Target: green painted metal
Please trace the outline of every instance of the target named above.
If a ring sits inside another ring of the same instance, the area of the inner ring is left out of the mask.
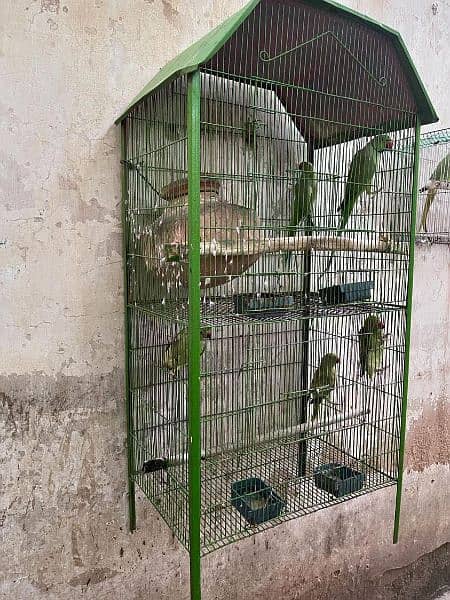
[[[191,591],[191,600],[201,600],[201,572],[200,568],[201,546],[200,534],[201,504],[201,439],[200,366],[201,347],[200,336],[200,177],[200,72],[196,71],[188,76],[187,111],[187,130],[189,218],[188,230],[189,258],[189,278],[188,285],[189,303],[188,316],[189,320],[188,329],[189,334],[188,351],[188,416],[189,420],[188,435],[189,508],[190,587]]]
[[[330,94],[312,81],[308,91],[295,63],[295,47],[310,43],[315,33],[300,23],[314,22],[313,0],[283,4],[283,11],[260,23],[261,45],[276,57],[289,56],[293,66],[278,76],[275,61],[265,76],[259,65],[252,72],[235,75],[246,61],[246,44],[255,20],[244,20],[259,3],[255,0],[208,38],[208,46],[169,64],[132,105],[122,128],[124,254],[126,299],[127,409],[130,523],[134,529],[134,484],[140,487],[190,554],[191,599],[201,598],[201,557],[223,546],[286,521],[387,486],[398,485],[394,541],[398,539],[406,424],[414,236],[410,228],[417,210],[419,125],[413,102],[401,103],[406,88],[404,72],[397,72],[403,87],[389,87],[384,104],[377,102],[372,89],[384,87],[384,78],[373,59],[379,35],[367,42],[366,55],[339,50],[370,89],[362,98],[338,76]],[[352,165],[361,152],[368,152],[377,134],[386,134],[386,147],[377,150],[376,167],[364,193],[356,198],[353,213],[340,232],[341,206],[352,186]],[[291,219],[304,199],[299,174],[306,159],[313,165],[320,190],[307,216],[297,222],[293,241]],[[261,521],[248,516],[233,494],[236,486],[257,479],[271,494],[241,499],[256,513],[262,507]],[[221,53],[201,67],[199,55],[217,51],[241,22],[241,27],[229,46],[238,50],[224,66]],[[310,66],[332,60],[324,34],[311,47]],[[325,357],[340,358],[331,382],[320,371]],[[341,20],[344,39],[359,39],[359,27]],[[342,490],[331,491],[321,483],[321,475],[342,480]],[[317,1],[317,7],[346,12],[332,2]],[[329,296],[343,286],[352,290],[352,297]],[[379,319],[375,332],[367,333],[366,320]],[[240,309],[249,296],[256,308]],[[330,113],[329,106],[341,103],[341,109]],[[307,138],[308,126],[318,133]],[[367,337],[379,350],[369,349]],[[331,253],[332,269],[325,269]]]
[[[127,213],[128,197],[128,170],[126,164],[122,164],[121,174],[122,202],[122,240],[123,262],[124,317],[125,345],[125,405],[127,434],[128,492],[129,530],[133,532],[136,528],[135,489],[134,475],[135,471],[133,447],[133,443],[131,435],[132,409],[129,379],[129,373],[130,369],[129,360],[129,333],[128,302],[128,276],[127,269],[128,261],[127,257],[128,241]],[[126,162],[126,134],[127,136],[126,121],[121,123],[121,160]]]
[[[434,146],[442,144],[450,144],[450,127],[445,129],[429,132],[422,134],[420,141],[420,149],[422,150],[430,146]]]
[[[414,270],[414,255],[415,241],[416,215],[418,192],[419,162],[420,138],[420,131],[421,123],[418,119],[415,130],[414,155],[414,164],[412,198],[410,236],[410,241],[407,293],[406,321],[405,344],[404,373],[399,447],[398,470],[393,540],[393,544],[398,543],[399,533],[403,480],[405,445],[407,417],[408,395],[410,352],[411,329]]]
[[[206,62],[218,51],[258,5],[261,0],[251,0],[243,8],[182,52],[163,67],[147,85],[140,92],[115,122],[118,123],[144,98],[152,92],[156,91],[160,86],[169,82],[178,76],[193,72]],[[406,73],[418,106],[418,113],[423,125],[436,122],[438,117],[404,42],[400,34],[396,31],[360,13],[331,0],[307,0],[310,4],[319,8],[328,8],[357,21],[362,22],[374,29],[384,34],[393,41]]]

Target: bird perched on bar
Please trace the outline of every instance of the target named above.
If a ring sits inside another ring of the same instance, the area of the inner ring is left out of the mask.
[[[370,196],[374,194],[372,190],[372,182],[377,170],[382,153],[393,148],[393,141],[386,133],[375,137],[360,150],[356,152],[351,162],[345,187],[344,198],[339,208],[341,215],[339,226],[339,231],[342,232],[345,228],[357,201],[364,192]]]
[[[317,177],[314,171],[314,167],[310,162],[304,161],[299,164],[295,182],[293,188],[293,197],[289,224],[286,230],[289,236],[295,235],[298,226],[302,225],[306,228],[312,229],[313,225],[313,217],[314,207],[317,196]],[[286,266],[289,267],[290,259],[293,252],[287,252],[285,255]]]
[[[384,324],[376,315],[369,315],[365,320],[362,327],[358,333],[359,347],[359,356],[360,376],[368,375],[372,379],[376,372],[380,370],[382,364],[384,344],[386,337],[384,333]]]
[[[313,376],[310,388],[311,394],[311,403],[313,406],[312,420],[317,419],[320,407],[323,401],[328,402],[335,387],[336,383],[336,366],[340,361],[339,357],[335,354],[331,353],[327,353],[322,358],[320,363]]]
[[[449,188],[450,180],[450,152],[439,162],[436,168],[431,175],[427,184],[419,191],[422,192],[428,191],[424,206],[419,227],[419,231],[423,230],[427,233],[427,220],[429,211],[439,189],[443,187]]]
[[[164,355],[163,366],[175,373],[179,369],[187,365],[188,363],[188,330],[187,328],[180,331],[172,342],[167,347]],[[212,332],[210,327],[202,327],[200,333],[200,354],[202,355],[206,348],[206,341],[212,338]]]
[[[393,148],[393,140],[386,134],[381,134],[376,136],[370,141],[360,150],[356,152],[350,164],[347,180],[344,193],[344,198],[338,209],[341,214],[336,235],[341,236],[345,228],[359,198],[365,193],[372,197],[375,194],[372,190],[373,180],[378,168],[380,159],[383,152]],[[328,272],[335,253],[333,251],[321,276]]]

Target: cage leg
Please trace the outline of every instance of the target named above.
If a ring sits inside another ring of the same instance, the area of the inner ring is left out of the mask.
[[[130,476],[128,479],[128,506],[129,526],[130,532],[134,532],[136,528],[136,511],[135,490],[135,486],[134,479],[133,481]]]
[[[190,255],[188,333],[188,424],[189,526],[190,582],[191,600],[201,600],[201,412],[200,397],[201,393],[200,378],[201,353],[200,340],[200,311],[201,307],[200,286],[200,206],[198,200],[200,196],[200,72],[196,71],[188,76],[187,105],[188,193],[189,198],[188,205],[189,223],[188,234]]]
[[[136,528],[135,483],[133,477],[135,472],[133,442],[131,437],[132,421],[132,411],[129,381],[129,372],[130,368],[129,359],[129,315],[127,307],[128,302],[128,298],[127,259],[128,237],[126,213],[126,207],[128,203],[128,173],[126,163],[126,140],[127,136],[126,123],[124,120],[121,126],[121,155],[123,167],[121,175],[122,197],[122,246],[124,270],[123,288],[124,292],[124,317],[125,339],[125,406],[127,433],[127,470],[128,492],[128,510],[129,528],[132,533]]]
[[[394,521],[393,542],[394,544],[398,543],[400,524],[400,518],[402,495],[405,443],[407,420],[408,388],[410,349],[411,325],[413,282],[416,214],[418,192],[419,166],[420,121],[418,118],[416,125],[415,138],[413,183],[412,198],[409,265],[408,274],[407,301],[405,342],[405,356],[403,380],[403,389],[401,415],[400,435],[398,453],[398,470],[396,502]]]

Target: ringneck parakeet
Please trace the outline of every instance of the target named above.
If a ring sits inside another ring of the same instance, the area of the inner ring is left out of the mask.
[[[388,135],[384,134],[375,137],[360,150],[356,152],[351,162],[344,194],[344,199],[339,207],[341,214],[339,226],[339,231],[342,232],[345,228],[357,201],[364,192],[370,195],[372,192],[372,182],[378,167],[381,154],[386,150],[391,150],[393,147],[393,141]]]
[[[303,162],[298,165],[298,170],[296,174],[296,180],[293,187],[293,197],[291,209],[291,215],[287,231],[289,236],[295,235],[298,226],[302,224],[306,227],[313,227],[313,221],[312,217],[317,196],[317,177],[314,171],[313,165],[309,162]],[[286,265],[288,268],[292,252],[287,252],[285,256]]]
[[[167,347],[164,355],[163,364],[166,368],[174,372],[188,364],[188,329],[183,329]],[[211,339],[211,327],[203,327],[200,332],[201,354],[203,354],[206,347],[206,340]]]
[[[340,361],[339,357],[331,352],[323,356],[319,365],[315,372],[310,386],[311,394],[311,404],[313,404],[313,409],[312,420],[316,419],[318,415],[320,407],[323,401],[329,401],[332,392],[335,387],[336,381],[336,366]]]
[[[429,211],[436,195],[438,191],[441,187],[449,188],[450,178],[450,152],[439,162],[436,168],[431,175],[429,181],[425,187],[420,190],[422,192],[428,191],[419,227],[419,231],[423,229],[427,233],[427,220]]]
[[[361,149],[355,153],[351,162],[344,193],[344,198],[338,209],[341,214],[336,235],[341,236],[345,228],[358,200],[363,193],[370,195],[372,192],[372,187],[373,179],[377,170],[382,153],[393,148],[393,140],[386,134],[377,135]],[[335,252],[332,252],[322,275],[328,272]]]
[[[360,376],[368,375],[371,379],[381,367],[383,355],[383,351],[385,336],[383,332],[384,328],[384,324],[376,315],[370,315],[365,320],[358,334],[359,344],[359,354]]]

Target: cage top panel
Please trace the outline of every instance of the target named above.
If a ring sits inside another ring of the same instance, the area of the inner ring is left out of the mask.
[[[172,60],[147,84],[116,122],[121,121],[141,100],[161,86],[179,76],[196,70],[201,67],[231,78],[270,87],[278,94],[287,111],[296,117],[299,128],[307,139],[319,147],[362,136],[378,129],[401,129],[405,127],[405,113],[418,115],[422,124],[436,122],[438,118],[400,35],[395,31],[330,0],[251,0],[246,6]],[[308,129],[303,125],[308,119]]]

